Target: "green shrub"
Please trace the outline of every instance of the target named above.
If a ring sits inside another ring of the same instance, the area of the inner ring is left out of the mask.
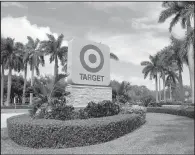
[[[146,117],[146,113],[147,109],[145,107],[136,105],[131,105],[133,106],[126,106],[122,107],[120,113],[123,114],[134,114],[132,113],[137,114],[138,114],[144,118]]]
[[[44,117],[44,118],[49,119],[64,120],[68,120],[72,119],[72,115],[74,108],[73,106],[60,106],[56,107],[52,108],[53,109],[49,112],[45,112]]]
[[[87,113],[88,117],[94,117],[94,118],[98,117],[102,117],[115,115],[119,113],[120,111],[120,109],[118,105],[108,100],[105,100],[96,104],[95,102],[89,102],[87,106],[87,107],[83,110]]]
[[[147,110],[147,112],[162,113],[172,114],[175,115],[186,116],[192,118],[194,118],[194,109],[190,108],[192,109],[185,109],[177,108],[173,108],[157,107],[148,107]]]
[[[122,136],[130,132],[145,123],[145,119],[138,114],[118,114],[120,115],[108,116],[110,117],[93,118],[81,120],[74,120],[62,121],[58,120],[38,119],[33,119],[27,115],[19,115],[8,118],[7,121],[8,134],[11,139],[18,144],[24,146],[36,148],[42,148],[47,147],[51,148],[72,147],[76,147],[96,144],[109,141]]]
[[[152,102],[148,104],[148,107],[162,107],[162,102],[156,103],[158,102]]]
[[[155,98],[151,95],[147,95],[149,96],[145,96],[141,98],[141,100],[144,106],[147,107],[150,103],[155,101]]]
[[[194,106],[194,104],[192,103],[183,103],[179,101],[171,101],[173,102],[168,101],[161,104],[164,105],[187,105]]]

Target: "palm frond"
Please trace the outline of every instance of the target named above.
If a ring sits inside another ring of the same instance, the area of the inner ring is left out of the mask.
[[[59,74],[56,78],[54,84],[55,84],[61,80],[62,79],[67,77],[69,75],[67,74]]]
[[[28,41],[27,46],[34,47],[35,45],[35,43],[33,39],[31,38],[33,37],[27,36]]]
[[[153,66],[153,64],[151,62],[147,61],[142,61],[141,64],[141,66],[146,66],[150,65]]]
[[[116,60],[118,61],[119,59],[114,53],[110,53],[110,57],[111,59]]]
[[[142,73],[149,72],[147,71],[152,71],[153,67],[154,66],[149,65],[149,66],[144,67],[142,71]]]
[[[159,20],[158,22],[161,23],[166,22],[164,21],[173,15],[179,11],[177,9],[169,8],[164,10],[163,10],[160,15]]]
[[[181,17],[180,13],[177,13],[173,19],[172,20],[170,24],[169,31],[170,33],[172,30],[173,26],[175,26],[178,22]]]
[[[59,37],[58,35],[57,42],[57,48],[60,48],[61,47],[64,36],[62,33]]]
[[[56,41],[55,37],[51,34],[47,34],[47,36],[51,42],[54,42],[52,43],[56,42]]]
[[[186,18],[182,18],[181,23],[182,28],[186,28],[186,23],[187,19]]]
[[[41,75],[40,74],[40,72],[38,66],[35,67],[35,68],[37,76]]]
[[[52,63],[53,62],[55,57],[53,56],[55,55],[51,55],[49,61],[50,59],[50,63]]]
[[[45,85],[39,81],[39,80],[35,78],[33,89],[35,94],[41,98],[42,100],[46,95],[47,97],[48,91]],[[37,88],[42,92],[40,93],[35,89]]]
[[[40,40],[37,38],[35,41],[34,45],[34,49],[36,49],[37,48],[39,43],[40,43]]]
[[[62,71],[66,73],[67,71],[67,64],[64,64],[62,68]]]
[[[59,61],[64,61],[62,60],[67,58],[68,47],[64,46],[60,48],[58,54],[58,58],[61,60]]]

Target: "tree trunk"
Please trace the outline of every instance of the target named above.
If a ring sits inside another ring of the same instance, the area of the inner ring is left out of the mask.
[[[8,75],[8,79],[7,92],[7,97],[6,106],[9,106],[10,105],[10,101],[11,89],[12,75],[12,70],[10,65],[8,69],[9,70]]]
[[[22,103],[24,106],[26,99],[25,101],[26,97],[25,99],[26,86],[27,80],[26,81],[27,73],[27,64],[25,64],[24,73],[24,83],[23,92]]]
[[[31,87],[33,87],[34,81],[34,66],[32,66],[31,77]],[[30,105],[34,104],[33,103],[33,93],[30,93]]]
[[[161,101],[161,91],[160,78],[160,74],[159,76],[159,101]]]
[[[166,95],[165,82],[165,73],[163,71],[163,86],[164,98],[164,102],[166,102]]]
[[[190,43],[188,50],[188,57],[189,67],[190,81],[192,93],[192,102],[194,105],[194,48],[192,43]]]
[[[170,100],[172,103],[172,93],[171,86],[171,82],[170,85],[170,89],[169,87],[170,91]]]
[[[54,71],[54,80],[55,82],[57,75],[58,77],[58,59],[56,54],[55,58],[55,62]]]
[[[181,70],[179,70],[179,78],[180,92],[180,99],[183,103],[184,101],[184,92],[183,83]]]
[[[4,106],[4,101],[3,103],[4,97],[4,64],[2,64],[1,67],[2,71],[1,69],[1,106]]]
[[[159,102],[158,99],[158,76],[156,76],[155,79],[156,91],[156,102],[158,103]]]

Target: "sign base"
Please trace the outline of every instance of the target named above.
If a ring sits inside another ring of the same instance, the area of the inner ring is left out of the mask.
[[[67,105],[71,105],[75,107],[86,107],[90,101],[95,101],[93,102],[97,103],[104,100],[108,100],[112,101],[112,88],[110,87],[103,87],[93,86],[73,85],[69,85],[66,87],[66,91],[71,92],[69,93],[71,94],[66,97]]]

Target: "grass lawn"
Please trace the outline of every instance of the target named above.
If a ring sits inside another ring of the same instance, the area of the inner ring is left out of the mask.
[[[25,147],[20,146],[15,143],[8,137],[6,128],[1,129],[1,153],[4,154],[194,154],[194,119],[189,118],[185,117],[167,114],[153,113],[147,113],[146,118],[147,122],[142,126],[136,130],[126,135],[116,139],[109,142],[103,143],[102,144],[80,147],[61,149],[46,149],[48,148],[40,149],[36,149]]]

